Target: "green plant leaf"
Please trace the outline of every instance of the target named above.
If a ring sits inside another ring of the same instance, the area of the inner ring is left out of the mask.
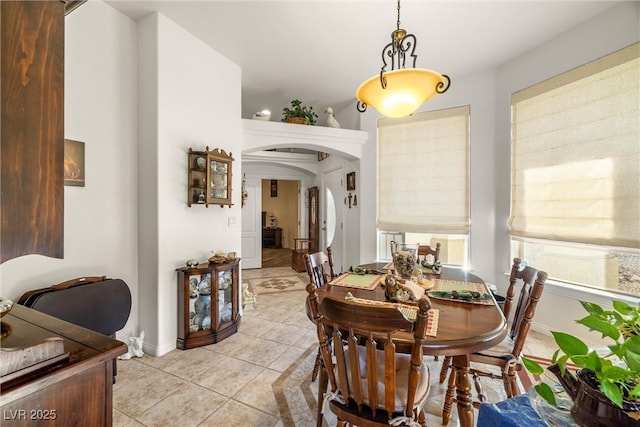
[[[601,391],[618,407],[622,408],[622,402],[623,398],[620,389],[614,384],[605,380],[604,382],[601,382],[600,387]]]
[[[580,339],[568,334],[560,332],[552,332],[553,335],[556,342],[562,351],[566,354],[570,356],[579,355],[586,355],[588,352],[588,346]]]
[[[623,358],[629,369],[636,372],[640,373],[640,354],[634,352],[629,350],[628,349],[625,353]]]
[[[557,407],[557,405],[554,392],[548,384],[544,383],[540,383],[535,386],[535,389],[538,394],[550,404]]]
[[[602,319],[594,315],[590,315],[575,322],[587,326],[590,330],[594,330],[602,333],[602,338],[606,337],[610,337],[614,340],[618,340],[620,333],[617,327]]]
[[[640,380],[633,389],[629,391],[630,396],[637,397],[635,398],[640,398]]]
[[[544,371],[544,368],[536,362],[527,358],[523,356],[521,358],[522,362],[525,367],[525,369],[534,375],[542,375]]]
[[[613,382],[624,380],[629,376],[629,370],[623,368],[618,366],[603,366],[602,371],[602,378],[608,381]]]
[[[626,316],[627,315],[631,314],[634,310],[634,308],[628,304],[622,301],[614,300],[612,304],[614,309],[618,312]]]
[[[598,305],[594,303],[584,301],[580,301],[581,304],[589,314],[595,315],[598,316],[603,314],[604,310]]]

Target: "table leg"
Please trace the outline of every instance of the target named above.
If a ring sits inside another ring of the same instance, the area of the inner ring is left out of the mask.
[[[459,355],[453,357],[453,368],[456,372],[455,380],[456,386],[456,396],[458,415],[461,427],[472,427],[474,424],[474,417],[471,390],[471,384],[469,380],[469,369],[470,361],[468,355]]]

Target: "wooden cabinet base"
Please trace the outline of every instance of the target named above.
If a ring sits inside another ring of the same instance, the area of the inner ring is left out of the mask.
[[[241,317],[238,315],[236,319],[232,323],[224,329],[219,331],[208,332],[201,336],[197,336],[191,335],[188,340],[181,338],[177,338],[177,348],[183,350],[194,348],[207,345],[214,344],[236,333],[239,327]]]

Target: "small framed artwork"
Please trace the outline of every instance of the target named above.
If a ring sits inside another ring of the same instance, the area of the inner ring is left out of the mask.
[[[271,180],[270,191],[271,198],[272,197],[277,197],[277,193],[278,189],[277,180]]]
[[[83,142],[68,139],[64,139],[64,185],[69,186],[85,186],[85,143]]]
[[[347,191],[355,191],[356,189],[356,172],[351,172],[346,175],[347,179]]]

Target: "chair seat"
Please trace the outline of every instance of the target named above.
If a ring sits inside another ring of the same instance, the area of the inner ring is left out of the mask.
[[[514,346],[514,340],[508,336],[496,345],[490,348],[474,354],[482,356],[492,357],[497,358],[502,358],[506,357],[511,356]]]
[[[394,409],[393,412],[399,412],[404,410],[407,400],[407,395],[408,381],[411,364],[409,354],[397,354],[395,359],[396,361],[396,384]],[[422,407],[428,395],[430,387],[430,373],[427,365],[423,363],[420,367],[420,377],[416,391],[414,408]],[[377,358],[379,362],[377,366],[378,390],[378,396],[384,396],[384,352],[380,350],[376,350]],[[361,385],[364,398],[364,403],[368,405],[368,379],[367,372],[361,368]],[[360,366],[365,367],[366,350],[364,346],[359,346],[359,352]],[[378,408],[384,409],[384,399],[379,403]],[[350,364],[347,364],[347,372],[350,377],[351,374]],[[346,358],[350,357],[346,346],[344,352]],[[339,377],[336,372],[339,384]]]

